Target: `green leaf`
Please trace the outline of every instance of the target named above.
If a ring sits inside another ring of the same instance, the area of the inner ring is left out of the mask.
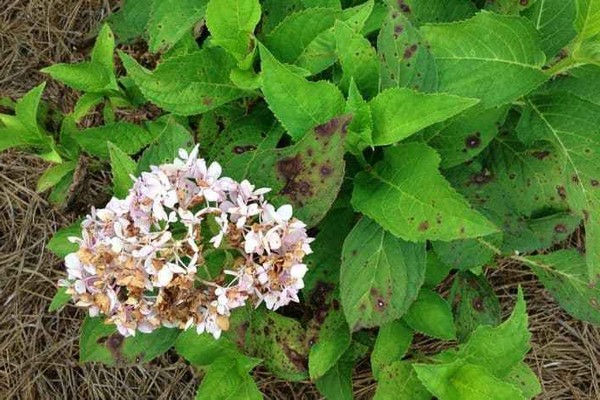
[[[50,167],[42,174],[38,180],[36,190],[39,193],[43,192],[48,189],[58,184],[63,177],[72,172],[73,172],[77,164],[77,161],[68,161],[70,162],[65,162]]]
[[[353,154],[360,155],[365,148],[373,147],[372,134],[373,124],[371,110],[368,104],[363,98],[356,85],[353,79],[351,80],[348,92],[348,97],[345,111],[353,115],[353,117],[348,127],[348,131],[347,135],[346,144],[347,149]]]
[[[585,259],[577,250],[560,250],[547,254],[526,257],[533,262],[528,264],[542,283],[564,310],[574,317],[600,326],[600,284],[592,285],[587,282]]]
[[[430,288],[434,288],[444,280],[449,274],[452,268],[452,267],[445,262],[434,252],[430,250],[427,255],[427,260],[425,278],[424,286]]]
[[[309,130],[330,120],[343,112],[345,103],[344,97],[337,87],[332,83],[323,81],[317,82],[311,82],[295,74],[274,58],[270,52],[264,47],[259,45],[261,58],[262,74],[262,91],[270,108],[294,140],[298,140]]]
[[[380,377],[375,394],[374,400],[385,400],[389,399],[402,400],[430,400],[431,396],[425,387],[421,383],[418,378],[410,363],[406,361],[397,361],[381,369]]]
[[[404,316],[406,323],[414,330],[434,338],[445,340],[451,340],[456,339],[456,330],[452,313],[450,306],[447,301],[438,294],[430,290],[424,288],[419,291],[417,299],[412,304]]]
[[[526,398],[531,399],[542,393],[542,389],[540,384],[536,375],[532,370],[525,362],[521,362],[514,367],[504,379],[519,389]]]
[[[307,8],[316,7],[330,8],[337,9],[341,9],[341,7],[340,0],[301,0],[302,4]]]
[[[143,35],[149,20],[151,11],[153,4],[157,0],[126,0],[121,3],[119,10],[111,14],[107,19],[115,33],[121,42],[128,42]]]
[[[481,366],[468,363],[462,360],[458,360],[452,363],[439,365],[427,364],[414,364],[413,366],[419,378],[428,390],[441,400],[482,400],[486,399],[503,400],[526,400],[521,391],[514,386],[497,378],[487,370]]]
[[[248,368],[235,359],[229,359],[221,357],[216,360],[207,370],[196,395],[196,399],[201,400],[224,400],[228,399],[251,400],[259,400],[264,398],[253,379],[248,373]]]
[[[600,169],[596,161],[600,150],[600,140],[598,136],[600,132],[600,102],[594,103],[575,94],[564,92],[569,86],[575,91],[577,86],[564,85],[558,86],[556,91],[551,94],[533,97],[529,99],[519,126],[519,133],[526,141],[541,140],[550,141],[561,156],[565,173],[564,182],[557,184],[558,194],[565,199],[576,213],[583,217],[586,230],[586,254],[589,281],[593,284],[600,281]]]
[[[262,0],[261,3],[263,11],[261,22],[261,31],[262,35],[267,35],[283,21],[287,17],[294,14],[299,11],[303,10],[305,8],[302,0],[291,0],[284,2],[277,0]]]
[[[131,57],[123,52],[118,52],[128,73],[146,98],[155,104],[168,111],[179,115],[190,115],[203,113],[246,95],[246,91],[240,89],[230,81],[230,74],[235,65],[235,60],[221,48],[204,48],[197,52],[178,57],[171,58],[159,64],[155,71],[149,71],[140,65]]]
[[[498,298],[484,275],[477,276],[470,272],[463,272],[456,275],[452,287],[450,296],[452,307],[452,311],[454,316],[458,339],[462,342],[466,341],[474,330],[481,325],[497,326],[501,322],[500,311],[500,304]]]
[[[306,379],[308,375],[307,367],[309,350],[305,330],[299,322],[291,318],[285,317],[274,312],[262,310],[254,311],[247,336],[247,348],[251,354],[264,360],[263,365],[276,376],[286,380],[295,381]]]
[[[112,143],[108,141],[108,145],[113,182],[113,191],[115,196],[119,198],[125,198],[127,195],[133,183],[131,176],[136,170],[136,163],[123,151]]]
[[[318,334],[318,338],[315,344],[311,347],[309,355],[309,371],[311,380],[315,380],[325,375],[340,359],[351,343],[351,335],[343,313],[339,310],[330,310],[325,318]]]
[[[399,87],[405,87],[426,92],[436,91],[438,78],[435,61],[430,51],[424,44],[422,35],[418,29],[414,27],[407,17],[400,13],[390,9],[377,38],[377,47],[381,62],[380,76],[382,88]]]
[[[60,258],[64,258],[69,254],[77,251],[79,247],[76,243],[72,243],[67,239],[70,237],[81,237],[81,221],[76,221],[72,225],[60,229],[55,233],[47,244],[47,248],[57,256]]]
[[[413,332],[405,323],[400,320],[395,320],[380,326],[373,350],[370,358],[371,368],[374,378],[379,381],[382,377],[382,373],[387,367],[391,366],[394,362],[399,361],[407,354],[413,339]]]
[[[359,33],[354,31],[350,25],[337,20],[334,26],[336,49],[343,72],[342,78],[339,84],[344,90],[348,89],[351,79],[353,79],[362,94],[363,93],[369,98],[373,97],[378,91],[379,81],[379,62],[375,49],[371,46],[370,42]]]
[[[334,366],[323,376],[315,381],[315,384],[318,389],[327,399],[334,400],[353,400],[352,371],[354,364],[354,346],[351,346],[344,354]]]
[[[71,295],[66,293],[66,287],[59,287],[56,293],[52,299],[48,309],[49,312],[53,312],[58,310],[64,306],[64,305],[68,304],[72,297]]]
[[[215,44],[219,45],[226,49],[239,61],[244,60],[248,55],[254,51],[254,43],[253,32],[261,17],[261,6],[258,0],[210,0],[206,10],[206,23]]]
[[[355,209],[374,219],[383,227],[402,239],[412,241],[437,240],[449,240],[489,235],[498,230],[478,212],[471,209],[467,203],[448,183],[438,171],[440,159],[436,152],[424,144],[411,143],[386,149],[384,153],[384,160],[376,165],[372,171],[359,173],[355,181],[352,203]],[[420,179],[414,179],[416,170]]]
[[[481,153],[499,133],[499,128],[507,114],[507,107],[502,107],[487,109],[476,106],[455,117],[426,129],[423,136],[427,143],[439,153],[442,159],[441,168],[445,169],[458,165],[471,159]]]
[[[199,21],[204,17],[207,0],[161,0],[151,2],[151,10],[148,22],[147,29],[149,39],[148,44],[151,52],[156,52],[167,49],[177,42],[182,37]]]
[[[85,61],[77,64],[56,64],[42,69],[41,72],[49,74],[54,79],[74,89],[86,92],[101,92],[109,87],[111,83],[111,73],[109,69],[99,63]]]
[[[110,366],[120,363],[145,363],[150,361],[166,351],[173,345],[180,330],[165,327],[159,328],[151,333],[146,334],[138,332],[135,336],[125,338],[116,331],[115,324],[105,324],[102,317],[86,317],[82,326],[79,346],[80,356],[80,362],[100,362]]]
[[[232,360],[246,360],[246,362],[251,364],[251,359],[243,355],[237,346],[235,342],[226,337],[222,337],[217,340],[211,335],[207,333],[197,334],[196,329],[189,329],[182,332],[177,338],[174,344],[176,352],[192,365],[200,367],[206,367],[221,359]]]
[[[44,141],[43,136],[43,132],[38,123],[38,116],[40,107],[41,97],[46,85],[45,81],[29,91],[19,100],[17,102],[15,106],[15,115],[33,137],[42,142]],[[34,141],[27,140],[28,143],[34,143]],[[6,122],[0,118],[0,120],[6,124]]]
[[[114,74],[114,57],[115,42],[114,35],[108,24],[104,24],[99,32],[94,46],[92,50],[91,57],[92,64],[102,65],[104,67],[112,74]]]
[[[429,43],[437,64],[439,75],[439,90],[462,96],[480,98],[484,107],[492,107],[508,103],[531,91],[547,79],[541,68],[545,62],[545,55],[540,49],[535,30],[527,20],[520,17],[500,15],[482,11],[470,20],[448,24],[425,25],[421,30]]]
[[[597,35],[600,33],[600,3],[596,0],[575,0],[576,12],[575,27],[578,32],[578,40],[581,42]]]
[[[183,126],[178,123],[171,117],[166,117],[151,122],[148,126],[149,131],[156,137],[156,141],[146,148],[139,159],[136,174],[139,174],[144,171],[148,171],[152,165],[159,165],[167,162],[171,162],[178,154],[178,150],[183,148],[189,151],[193,145],[193,138],[189,131]]]
[[[351,330],[379,326],[397,319],[403,315],[416,297],[424,278],[426,253],[424,244],[417,244],[405,242],[382,229],[377,223],[364,216],[356,225],[345,240],[342,255],[342,263],[340,275],[340,286],[342,307]]]
[[[315,128],[294,145],[279,149],[270,148],[262,144],[254,151],[247,151],[239,155],[242,162],[234,164],[238,167],[232,170],[233,160],[227,164],[230,170],[236,171],[232,177],[242,179],[246,178],[259,187],[271,187],[274,194],[269,200],[275,204],[290,203],[298,210],[294,213],[309,226],[314,226],[323,218],[333,203],[340,189],[344,175],[345,164],[343,158],[345,133],[349,117],[341,116]],[[271,140],[268,135],[264,140]]]
[[[113,124],[85,129],[74,135],[75,139],[85,151],[92,155],[105,159],[109,158],[108,142],[111,142],[122,150],[125,154],[135,154],[155,139],[155,135],[136,124],[125,122],[118,122]]]
[[[548,59],[552,58],[576,36],[576,32],[574,28],[575,10],[575,1],[553,0],[534,1],[533,6],[529,8],[522,14],[530,19],[539,33],[541,40],[540,44],[541,48],[545,53]]]
[[[444,94],[430,94],[420,93],[404,88],[390,88],[376,96],[370,103],[373,120],[373,141],[375,145],[386,145],[398,142],[433,124],[444,121],[477,104],[479,100]]]

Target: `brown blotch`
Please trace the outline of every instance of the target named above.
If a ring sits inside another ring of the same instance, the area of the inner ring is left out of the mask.
[[[471,149],[478,148],[481,144],[481,139],[476,135],[469,135],[465,140],[465,145],[466,147]]]
[[[582,211],[584,217],[584,221],[587,222],[589,221],[590,215],[588,210],[584,209]]]
[[[403,0],[398,0],[398,5],[401,11],[405,13],[410,13],[411,9],[410,8],[407,4],[405,4]]]
[[[567,196],[566,190],[564,186],[559,186],[561,185],[557,186],[556,185],[557,192],[559,196],[562,200],[565,200]]]
[[[519,2],[521,6],[527,6],[529,2],[529,0],[520,0]]]
[[[404,59],[408,59],[412,57],[417,49],[418,47],[416,43],[405,49],[403,56]]]
[[[485,169],[478,173],[474,174],[470,177],[470,183],[472,183],[478,185],[484,185],[488,183],[493,179],[493,175],[489,170]]]
[[[346,121],[343,117],[336,117],[325,123],[316,127],[315,132],[320,136],[328,137],[333,135],[336,131],[340,130],[344,134],[344,129],[341,129],[344,125]]]
[[[422,221],[419,225],[418,230],[421,231],[425,231],[429,229],[429,222],[427,221]]]
[[[555,224],[554,231],[557,233],[565,233],[567,232],[567,228],[564,224],[560,223],[556,225]]]
[[[283,345],[283,350],[287,357],[297,369],[302,371],[306,371],[308,367],[308,362],[307,358],[303,356],[294,350],[289,347],[285,342]]]
[[[397,38],[402,34],[404,29],[402,25],[397,25],[395,26],[394,27],[394,37]]]
[[[533,157],[538,158],[536,159],[542,160],[547,157],[550,153],[551,152],[544,150],[546,151],[536,151],[532,153]]]
[[[579,179],[577,175],[572,175],[571,177],[571,181],[574,183],[578,183],[579,181]]]
[[[209,97],[204,97],[202,100],[202,104],[206,106],[209,106],[213,104],[213,99]]]
[[[320,169],[320,174],[325,177],[331,175],[332,172],[332,168],[328,165],[322,165]]]
[[[595,179],[591,179],[590,183],[591,183],[592,186],[597,187],[600,185],[600,182],[599,181]]]
[[[480,297],[474,297],[472,301],[472,305],[475,310],[479,312],[481,312],[484,310],[484,306],[483,301]]]
[[[253,145],[248,145],[246,146],[235,146],[232,151],[236,154],[242,154],[246,152],[255,150],[257,147]]]
[[[307,151],[307,155],[310,157],[312,157],[314,153],[313,149],[311,148],[310,147]]]

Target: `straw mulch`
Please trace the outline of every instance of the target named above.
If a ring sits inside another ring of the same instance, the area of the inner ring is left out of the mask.
[[[78,208],[67,210],[58,210],[49,205],[44,196],[35,192],[35,183],[47,165],[33,157],[19,152],[10,151],[0,154],[0,399],[192,399],[199,380],[193,370],[172,353],[166,354],[148,365],[110,367],[78,364],[78,330],[83,313],[70,306],[57,313],[48,313],[47,308],[55,289],[55,283],[63,274],[61,262],[44,247],[54,231],[75,219],[88,205],[105,202],[108,177],[102,174],[86,178]],[[45,78],[36,70],[56,62],[70,62],[81,59],[88,52],[99,22],[116,6],[114,0],[0,0],[0,96],[19,96]],[[512,308],[518,284],[525,290],[533,335],[533,348],[527,360],[540,377],[544,392],[538,399],[600,399],[600,329],[574,320],[562,311],[526,268],[508,261],[488,274],[507,314]],[[267,399],[320,399],[315,387],[308,383],[286,383],[259,369],[254,376]],[[376,385],[368,372],[368,362],[363,362],[357,368],[354,381],[356,398],[371,399]],[[46,92],[47,100],[65,110],[69,108],[76,96],[52,82]],[[425,351],[436,351],[436,343],[420,337],[416,346]]]

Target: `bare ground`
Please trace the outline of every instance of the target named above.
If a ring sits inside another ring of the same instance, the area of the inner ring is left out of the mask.
[[[78,330],[84,313],[70,306],[57,313],[48,313],[47,308],[55,290],[55,283],[63,273],[61,262],[44,248],[52,233],[76,218],[75,212],[53,209],[42,195],[35,193],[35,183],[47,165],[34,157],[10,150],[0,154],[0,399],[192,399],[199,380],[192,369],[171,352],[147,365],[108,367],[100,365],[82,365],[78,363]],[[530,329],[533,333],[533,349],[527,360],[541,379],[544,392],[538,399],[580,400],[600,399],[600,329],[572,319],[562,311],[526,268],[507,260],[488,274],[507,314],[512,308],[517,287],[523,286],[528,304]],[[36,70],[56,62],[71,62],[82,58],[89,49],[99,22],[116,5],[114,0],[0,0],[0,96],[18,97],[45,78]],[[286,383],[262,371],[256,371],[255,377],[267,399],[316,399],[320,396],[310,383]],[[354,385],[357,398],[370,399],[376,386],[366,368],[368,363],[361,363],[355,374]],[[51,82],[46,92],[47,99],[66,111],[72,103],[73,94]],[[103,187],[106,177],[98,176],[88,182],[85,189],[87,199],[105,199]],[[420,337],[416,343],[420,350],[434,352],[440,345]],[[577,247],[579,239],[575,235],[572,245]]]

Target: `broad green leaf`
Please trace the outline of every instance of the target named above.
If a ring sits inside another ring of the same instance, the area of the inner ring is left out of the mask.
[[[541,48],[545,53],[548,59],[552,58],[576,36],[576,32],[574,28],[575,10],[575,1],[553,0],[539,0],[534,2],[532,6],[522,13],[530,19],[539,33],[541,40],[540,44]]]
[[[99,93],[84,93],[78,100],[70,116],[76,122],[78,122],[87,115],[90,111],[104,100],[104,96]]]
[[[56,205],[64,206],[69,196],[70,191],[72,186],[74,182],[74,174],[67,174],[62,178],[49,194],[48,199],[51,204]]]
[[[377,49],[381,62],[380,76],[382,88],[399,87],[405,87],[426,92],[436,91],[438,78],[435,61],[430,51],[424,44],[423,38],[420,32],[409,20],[405,15],[390,9],[377,38]]]
[[[578,40],[581,42],[597,35],[600,33],[600,2],[597,0],[575,0],[576,11],[575,26],[578,32]]]
[[[215,47],[201,50],[184,56],[171,58],[163,62],[153,71],[149,71],[140,65],[131,57],[123,52],[119,53],[128,74],[133,80],[147,99],[164,109],[178,115],[188,115],[199,114],[218,107],[245,95],[246,91],[240,89],[230,81],[229,75],[235,64],[235,60],[222,49]]]
[[[165,117],[151,122],[148,126],[149,131],[157,138],[151,145],[146,148],[139,159],[136,174],[139,174],[144,171],[148,171],[152,165],[159,165],[167,162],[171,162],[178,154],[178,149],[184,149],[191,150],[193,143],[193,138],[189,131],[183,126],[178,123],[171,117]]]
[[[309,371],[311,380],[315,380],[325,375],[340,359],[351,343],[351,335],[343,313],[339,310],[332,309],[328,313],[323,322],[318,333],[318,338],[315,344],[312,345],[309,355]]]
[[[433,124],[444,121],[477,104],[479,100],[440,93],[432,94],[419,93],[405,88],[390,88],[381,93],[370,102],[371,111],[373,120],[373,141],[375,145],[386,145],[398,142]]]
[[[59,287],[56,293],[52,299],[48,309],[49,312],[53,312],[58,310],[64,306],[64,305],[68,304],[72,297],[71,295],[66,293],[66,287]]]
[[[138,332],[135,336],[125,338],[117,332],[114,324],[105,324],[102,317],[86,317],[82,325],[79,346],[80,362],[100,362],[110,366],[120,363],[145,363],[150,361],[166,351],[173,345],[180,330],[169,328],[159,328],[151,333],[146,334]]]
[[[64,162],[50,167],[42,174],[38,180],[36,190],[38,192],[42,192],[58,184],[62,178],[68,174],[73,172],[77,164],[77,161],[71,161],[67,162]]]
[[[534,398],[543,392],[537,376],[525,362],[521,362],[514,367],[504,379],[507,382],[512,384],[520,390],[525,398],[529,399]]]
[[[155,52],[169,48],[188,32],[199,21],[204,17],[207,0],[156,0],[149,4],[151,10],[148,22],[147,29],[149,40],[148,42],[150,51]]]
[[[309,130],[330,120],[343,112],[345,103],[344,97],[338,88],[332,83],[323,81],[317,82],[310,82],[292,72],[277,60],[273,56],[265,47],[259,45],[261,58],[262,74],[262,91],[270,108],[294,140],[298,140]]]
[[[60,258],[64,258],[69,254],[77,251],[79,247],[76,243],[72,243],[67,239],[70,237],[81,237],[82,228],[81,227],[81,221],[76,221],[72,225],[60,229],[55,233],[47,244],[47,248],[53,253]]]
[[[383,0],[387,3],[394,9],[408,17],[417,25],[421,25],[427,23],[449,22],[467,19],[475,13],[477,9],[471,1],[455,0],[430,0],[426,1],[416,0]]]
[[[249,400],[258,400],[263,399],[263,395],[258,388],[256,383],[248,373],[248,368],[235,359],[229,359],[221,357],[208,367],[197,392],[196,399],[201,400],[226,400],[230,399]]]
[[[586,229],[586,254],[589,281],[594,284],[600,281],[600,168],[597,162],[597,156],[600,152],[600,103],[594,103],[575,94],[563,92],[566,88],[560,86],[556,93],[529,98],[519,126],[519,133],[526,141],[541,140],[550,141],[561,156],[565,173],[564,181],[556,185],[559,195],[567,201],[574,211],[583,217]]]
[[[110,160],[113,183],[113,191],[115,196],[119,198],[125,198],[127,195],[133,183],[131,176],[136,170],[136,163],[124,152],[120,148],[109,142],[108,145]]]
[[[448,24],[436,24],[424,26],[421,30],[429,43],[437,65],[439,76],[439,90],[462,96],[480,98],[484,107],[492,107],[508,103],[526,94],[548,79],[541,69],[545,62],[545,55],[540,49],[535,30],[528,20],[521,17],[500,15],[483,11],[474,17],[465,21]]]
[[[53,79],[57,80],[74,89],[86,92],[101,92],[106,89],[115,89],[109,87],[111,84],[111,71],[103,65],[93,62],[85,61],[77,64],[56,64],[42,69],[41,72],[49,74]]]
[[[333,203],[340,189],[344,175],[345,164],[343,158],[345,133],[349,120],[349,116],[342,116],[333,119],[309,132],[298,142],[291,146],[279,149],[268,148],[260,143],[255,151],[244,151],[239,156],[242,162],[234,164],[237,166],[234,178],[248,179],[259,187],[271,187],[273,194],[269,200],[275,204],[290,203],[296,208],[295,215],[309,226],[314,226],[323,218]],[[232,160],[227,166],[234,165]],[[264,140],[270,140],[268,135]]]
[[[500,304],[498,298],[484,275],[477,276],[470,272],[462,272],[456,275],[451,289],[450,300],[455,321],[458,339],[462,342],[466,341],[474,330],[481,325],[487,325],[496,326],[501,322],[500,311]]]
[[[412,329],[431,337],[444,340],[451,340],[456,339],[456,330],[452,313],[450,306],[447,301],[435,292],[424,288],[419,291],[417,299],[412,304],[403,318]]]
[[[365,101],[355,83],[354,80],[351,80],[348,92],[348,97],[345,111],[353,116],[348,128],[346,143],[346,147],[352,154],[359,155],[365,148],[373,147],[372,134],[373,124],[371,110],[368,103]]]
[[[371,368],[373,375],[376,380],[380,380],[382,371],[393,364],[394,362],[399,361],[405,356],[409,349],[413,339],[413,332],[405,323],[400,320],[395,320],[380,326],[373,350],[370,358]]]
[[[507,107],[502,107],[486,109],[480,106],[476,106],[455,117],[426,129],[423,136],[427,143],[439,153],[442,159],[441,168],[445,169],[458,165],[471,159],[483,151],[499,133],[499,127],[503,122],[507,111]]]
[[[538,278],[565,311],[577,318],[600,326],[600,283],[593,286],[589,284],[587,279],[585,259],[577,250],[561,250],[546,254],[527,257],[533,262],[528,264],[536,274]]]
[[[367,215],[396,236],[408,241],[447,240],[483,236],[496,232],[497,228],[480,214],[472,209],[468,204],[448,183],[439,172],[440,157],[434,150],[423,144],[412,143],[386,149],[384,153],[384,160],[379,163],[369,172],[362,172],[356,176],[352,202],[355,209]]]
[[[29,91],[19,100],[17,102],[15,106],[15,115],[33,137],[38,136],[40,141],[45,141],[41,137],[43,136],[43,132],[38,124],[38,120],[41,98],[46,85],[46,83],[44,82]],[[30,143],[34,144],[34,141],[26,140]],[[0,120],[6,124],[6,122],[0,118]]]
[[[305,7],[302,0],[290,0],[283,2],[280,0],[262,0],[261,4],[263,11],[261,22],[261,32],[263,36],[270,34],[272,30],[278,26],[286,17],[293,15],[297,12],[303,10]]]
[[[150,17],[150,13],[153,7],[153,3],[159,0],[123,0],[119,10],[111,14],[107,19],[113,30],[120,42],[128,42],[139,37],[143,36]]]
[[[276,376],[291,381],[298,381],[308,378],[308,356],[309,350],[305,330],[299,322],[291,318],[269,311],[263,309],[254,311],[247,335],[247,349],[253,356],[263,359],[263,365]]]
[[[365,94],[369,99],[377,93],[379,84],[379,62],[375,49],[371,46],[370,42],[359,33],[354,31],[348,24],[337,20],[334,26],[336,49],[343,72],[342,78],[339,84],[343,89],[347,90],[352,79],[354,81],[361,93]]]
[[[392,235],[371,219],[363,217],[356,225],[345,240],[342,253],[342,262],[340,274],[340,286],[342,307],[351,330],[380,326],[401,317],[415,299],[418,291],[423,282],[426,256],[425,245],[406,242]]]
[[[341,9],[341,7],[340,0],[301,0],[302,4],[307,8],[316,7],[330,8],[337,9]]]
[[[396,361],[391,364],[384,367],[380,373],[380,377],[375,394],[374,400],[386,400],[390,399],[401,400],[430,400],[431,396],[426,388],[420,382],[411,364],[406,361]]]
[[[91,60],[93,64],[101,65],[107,69],[111,74],[114,74],[114,58],[113,60],[115,45],[114,35],[108,24],[104,24],[99,33],[91,54]]]
[[[447,364],[414,364],[413,367],[424,386],[440,400],[485,400],[489,399],[500,400],[522,400],[526,399],[518,388],[499,379],[483,367],[460,360]]]
[[[258,0],[209,0],[206,11],[206,23],[215,44],[219,45],[226,49],[239,61],[244,60],[248,55],[254,51],[254,43],[253,32],[261,17],[261,6]]]
[[[75,135],[75,139],[85,151],[92,155],[105,159],[109,159],[109,152],[107,143],[111,142],[127,154],[135,154],[155,139],[155,135],[136,124],[125,122],[118,122],[113,124],[90,128],[84,130],[79,132]]]
[[[246,360],[246,362],[251,364],[250,359],[242,354],[235,342],[226,337],[222,337],[217,340],[211,335],[207,333],[199,334],[193,328],[184,331],[178,336],[174,344],[175,349],[186,361],[195,366],[202,367],[206,367],[221,359],[232,360]]]
[[[351,346],[342,356],[334,366],[323,376],[315,381],[315,384],[319,391],[329,400],[352,400],[353,398],[352,373],[355,356],[355,346]]]

